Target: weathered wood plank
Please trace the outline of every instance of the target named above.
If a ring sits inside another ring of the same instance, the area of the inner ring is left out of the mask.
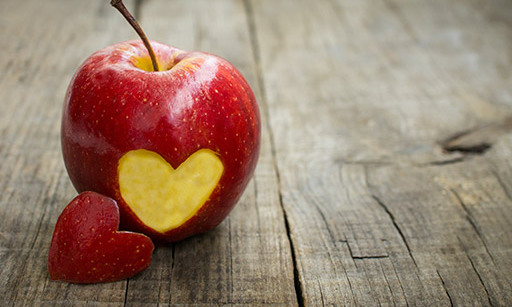
[[[89,53],[100,48],[122,33],[128,33],[129,29],[121,28],[104,3],[57,1],[9,1],[2,1],[2,10],[0,14],[1,50],[0,66],[2,70],[0,85],[2,108],[0,115],[1,154],[3,161],[0,170],[1,177],[0,188],[1,234],[0,249],[2,265],[0,271],[3,277],[0,283],[0,299],[2,305],[31,306],[42,304],[60,304],[95,302],[108,302],[112,305],[122,305],[124,301],[125,283],[108,284],[101,287],[82,287],[49,281],[46,266],[47,253],[55,222],[61,210],[75,194],[64,170],[60,154],[60,113],[66,88],[73,72]]]
[[[257,42],[265,96],[269,106],[269,115],[284,207],[291,234],[304,304],[309,306],[326,305],[507,305],[510,301],[510,260],[512,241],[499,233],[509,233],[512,229],[510,214],[512,203],[505,197],[510,189],[510,159],[474,158],[459,152],[445,153],[439,142],[456,133],[494,122],[503,122],[512,112],[511,72],[512,26],[503,20],[512,7],[498,1],[481,2],[455,1],[330,1],[283,1],[249,1],[254,19],[254,31]],[[438,181],[444,175],[456,186],[450,188]],[[508,131],[501,131],[494,139],[503,140]],[[480,165],[490,159],[496,166]],[[461,182],[470,185],[459,191]],[[510,151],[509,141],[502,146]],[[500,170],[500,177],[492,175]]]
[[[495,236],[505,229],[509,229],[512,217],[510,213],[511,201],[504,199],[505,195],[494,175],[483,158],[476,158],[463,163],[423,168],[397,167],[384,167],[370,171],[369,180],[370,189],[379,197],[379,201],[385,210],[392,214],[397,226],[402,231],[420,271],[435,279],[435,274],[438,275],[452,302],[457,305],[467,305],[476,302],[480,305],[502,305],[511,299],[510,267],[508,257],[494,256],[495,253],[509,253],[512,242],[509,236]],[[414,199],[407,195],[415,195]]]

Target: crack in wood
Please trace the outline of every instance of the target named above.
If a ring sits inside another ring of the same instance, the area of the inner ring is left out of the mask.
[[[483,236],[483,234],[478,226],[475,221],[473,216],[471,212],[467,206],[463,201],[461,197],[458,192],[451,188],[450,190],[457,200],[457,201],[463,210],[466,218],[476,233],[483,245],[486,252],[489,256],[494,265],[496,265],[495,261],[492,254],[491,254],[489,249]]]
[[[389,256],[387,255],[377,255],[373,256],[352,256],[353,259],[359,259],[357,260],[368,259],[382,259],[389,258]]]
[[[321,284],[319,280],[317,280],[317,282],[319,289],[320,296],[321,302],[321,306],[325,306],[325,304],[323,292]]]
[[[393,225],[397,231],[401,238],[416,268],[418,268],[418,266],[416,261],[412,253],[412,249],[411,249],[407,240],[401,228],[396,221],[395,217],[394,216],[387,206],[379,197],[375,195],[371,195],[374,200],[381,206],[390,218]]]
[[[300,281],[300,277],[298,267],[294,244],[291,235],[290,227],[287,215],[283,207],[284,217],[285,227],[287,236],[290,246],[291,251],[293,268],[294,282],[298,306],[301,307],[305,306],[304,302],[304,298],[302,289],[302,285]],[[280,195],[280,201],[282,206],[282,199]]]
[[[441,166],[454,164],[458,163],[463,162],[466,160],[466,157],[464,156],[460,157],[458,157],[451,159],[436,161],[432,161],[427,163],[427,165],[436,166]]]
[[[349,242],[347,241],[349,240],[338,240],[338,242],[345,243],[347,246],[347,248],[352,259],[362,260],[363,259],[378,259],[389,258],[389,255],[364,255],[358,256],[354,255],[353,251]]]
[[[470,145],[465,144],[457,145],[450,145],[450,144],[442,146],[444,151],[449,152],[458,152],[466,154],[483,154],[489,150],[492,146],[492,144],[485,142],[481,142],[483,143],[479,143]]]
[[[445,152],[459,152],[463,154],[472,154],[481,155],[486,153],[491,148],[493,143],[502,135],[511,131],[512,129],[512,116],[510,116],[498,123],[494,123],[459,132],[448,138],[440,142],[440,145]]]
[[[466,256],[470,262],[472,267],[479,279],[479,280],[483,287],[486,294],[487,299],[490,306],[493,306],[490,295],[485,283],[484,282],[482,277],[476,268],[474,263],[470,256],[466,253]]]
[[[354,259],[354,255],[351,247],[349,243],[348,244],[348,240],[346,241],[343,242],[343,241],[340,242],[346,243],[347,247],[347,248],[352,259]]]
[[[331,240],[331,242],[336,242],[336,237],[333,232],[329,224],[325,215],[318,205],[316,201],[312,201],[312,203],[314,207],[318,213],[322,221],[323,222]]]
[[[454,305],[452,298],[449,293],[447,287],[446,289],[446,284],[443,278],[438,270],[436,270],[436,272],[441,281],[442,286],[449,300],[450,304],[451,307],[455,306]]]
[[[128,302],[128,298],[129,286],[130,279],[128,278],[126,281],[125,295],[124,300],[123,307],[126,307]]]
[[[255,65],[255,72],[258,86],[261,96],[261,102],[260,100],[266,121],[266,127],[269,134],[270,144],[270,148],[273,166],[276,173],[276,177],[279,194],[279,202],[283,215],[286,233],[290,248],[293,268],[294,287],[298,306],[301,307],[305,306],[304,300],[304,296],[301,283],[294,243],[292,237],[288,215],[285,209],[281,189],[281,178],[277,162],[276,145],[274,136],[270,124],[270,118],[269,109],[267,103],[267,97],[261,64],[261,59],[259,42],[257,36],[255,14],[250,0],[243,0],[243,4],[247,20],[247,26],[249,31],[251,46],[252,51],[253,49],[253,58]]]

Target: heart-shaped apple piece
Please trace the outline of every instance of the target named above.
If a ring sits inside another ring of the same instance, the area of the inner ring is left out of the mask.
[[[158,232],[163,233],[178,227],[191,218],[206,202],[216,187],[223,173],[224,167],[218,156],[212,151],[208,149],[199,149],[175,169],[157,153],[142,149],[128,152],[120,159],[118,169],[120,190],[122,198],[139,219],[146,225]]]
[[[119,231],[119,208],[114,200],[94,192],[83,192],[70,202],[58,218],[54,231],[48,258],[48,269],[52,280],[60,280],[75,283],[89,283],[110,282],[124,279],[133,276],[147,268],[151,263],[154,246],[151,240],[145,235],[131,232]]]

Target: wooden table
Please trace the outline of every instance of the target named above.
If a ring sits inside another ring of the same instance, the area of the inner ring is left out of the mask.
[[[263,116],[262,149],[256,174],[238,205],[220,226],[209,233],[156,249],[152,266],[138,276],[122,282],[84,286],[50,281],[45,264],[54,224],[65,205],[76,195],[67,176],[60,153],[60,118],[64,93],[74,71],[87,56],[106,45],[137,37],[119,14],[106,1],[38,0],[2,0],[0,7],[0,157],[0,306],[220,306],[345,306],[417,306],[512,306],[512,3],[508,0],[315,0],[150,0],[127,1],[150,38],[188,50],[203,50],[223,56],[239,68],[255,90]]]

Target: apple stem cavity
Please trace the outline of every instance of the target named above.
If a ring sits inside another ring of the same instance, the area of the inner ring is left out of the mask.
[[[133,15],[129,11],[125,6],[122,0],[111,0],[110,4],[117,9],[134,29],[137,33],[143,42],[149,53],[152,63],[154,71],[159,71],[158,63],[156,57],[147,37],[143,31],[139,24]]]

